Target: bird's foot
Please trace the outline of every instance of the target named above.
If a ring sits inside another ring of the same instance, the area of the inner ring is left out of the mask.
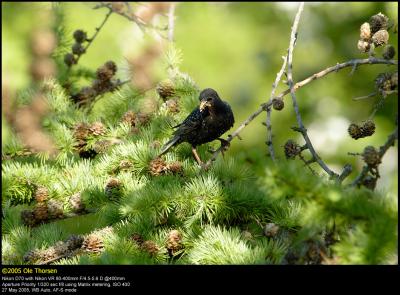
[[[230,142],[224,139],[220,138],[217,139],[221,142],[221,151],[223,158],[224,156],[224,152],[228,150],[230,146]]]
[[[226,140],[221,138],[217,138],[221,143],[221,147],[220,145],[222,155],[224,156],[224,152],[227,151],[230,146],[230,142]],[[216,152],[218,150],[215,150],[211,148],[210,147],[207,151],[212,154]]]
[[[202,163],[204,162],[200,163],[199,164],[199,165],[201,169],[202,170],[207,171],[209,169],[209,165],[206,164],[208,163]]]
[[[225,152],[230,146],[230,142],[224,139],[220,138],[217,139],[220,140],[221,144],[221,146]]]
[[[221,147],[225,150],[227,150],[229,148],[230,144],[230,142],[229,141],[222,138],[217,138],[217,141],[218,139],[221,143]]]

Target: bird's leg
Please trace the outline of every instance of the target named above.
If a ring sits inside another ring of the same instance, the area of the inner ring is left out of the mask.
[[[222,138],[217,138],[221,143],[221,149],[222,147],[221,151],[223,158],[224,156],[224,152],[229,148],[230,144],[230,142]]]
[[[229,148],[230,144],[230,142],[222,138],[217,138],[221,143],[222,150],[221,151],[221,152],[224,157],[224,151],[225,151]],[[210,149],[209,148],[208,152],[212,153],[216,152],[216,150]]]
[[[217,138],[221,143],[221,147],[224,148],[222,149],[226,151],[229,147],[230,146],[230,142],[222,138]]]
[[[196,160],[200,166],[203,166],[203,163],[200,158],[195,147],[192,146],[192,152]]]
[[[230,142],[222,138],[217,138],[221,143],[221,151],[223,158],[224,156],[224,152],[229,148],[230,144]],[[208,152],[213,153],[217,152],[215,151],[217,150],[209,149]]]

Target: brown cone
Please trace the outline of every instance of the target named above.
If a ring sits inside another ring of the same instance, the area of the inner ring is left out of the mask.
[[[32,210],[23,210],[21,213],[21,219],[24,225],[32,227],[36,224],[36,221],[35,216]]]
[[[102,123],[100,122],[96,122],[92,124],[89,129],[90,133],[96,136],[103,135],[105,133],[106,129]]]
[[[176,162],[171,163],[167,165],[167,170],[173,173],[173,174],[177,174],[182,172],[183,170],[182,164],[180,162],[176,161]]]
[[[166,105],[169,112],[172,113],[179,113],[180,110],[178,102],[176,99],[170,99],[166,101]]]
[[[72,251],[81,247],[83,243],[84,240],[82,236],[78,235],[71,235],[65,242],[69,250]]]
[[[81,196],[81,195],[79,192],[71,196],[69,200],[69,204],[71,205],[73,211],[77,213],[79,213],[85,210],[85,206],[82,201]]]
[[[367,120],[363,125],[361,128],[362,129],[362,133],[363,137],[365,137],[373,135],[375,131],[375,123],[371,120]]]
[[[177,252],[183,248],[182,241],[182,237],[181,233],[177,230],[173,230],[169,232],[166,244],[166,248],[167,248],[170,255],[170,256],[174,256],[176,253]]]
[[[368,166],[373,167],[377,167],[381,162],[381,160],[378,151],[372,146],[366,146],[364,150],[362,156],[364,161]]]
[[[349,135],[354,139],[356,139],[356,140],[363,137],[363,132],[361,127],[354,123],[353,123],[349,125],[348,130]]]
[[[290,139],[285,143],[284,148],[285,154],[287,159],[292,159],[296,157],[296,155],[299,155],[301,151],[301,149],[299,145],[294,141]]]
[[[125,113],[121,119],[122,122],[125,122],[129,124],[133,127],[135,126],[136,114],[132,111],[130,110]]]
[[[41,187],[43,186],[39,187],[38,187],[35,193],[35,198],[37,202],[42,202],[46,201],[49,195],[49,193],[46,187]]]
[[[143,242],[142,247],[142,249],[149,253],[151,256],[155,256],[158,252],[160,250],[156,243],[150,240]]]
[[[48,219],[49,217],[48,211],[47,204],[43,202],[44,203],[37,203],[34,208],[33,211],[36,221],[39,223]]]
[[[82,247],[85,251],[95,253],[99,253],[103,251],[104,250],[104,246],[103,242],[101,238],[94,234],[91,234],[85,238],[82,244]]]
[[[131,236],[131,240],[140,246],[142,245],[144,241],[141,235],[137,233],[135,233]]]
[[[35,249],[28,252],[23,256],[23,261],[29,263],[34,264],[41,259],[40,251],[39,251]]]
[[[372,37],[372,40],[375,45],[375,46],[379,46],[387,44],[389,39],[389,33],[385,30],[379,30],[379,31],[375,33]]]
[[[74,130],[74,137],[79,140],[86,140],[88,135],[89,135],[89,130],[90,126],[88,124],[84,123],[79,123],[75,125]]]
[[[166,162],[162,159],[160,158],[156,158],[150,162],[149,167],[150,174],[154,176],[158,176],[164,174],[168,171],[168,166]]]
[[[50,219],[51,218],[57,219],[63,217],[63,204],[60,202],[53,199],[52,199],[47,202],[47,206]]]
[[[387,29],[388,25],[388,17],[381,13],[379,13],[377,14],[372,16],[369,21],[371,32],[374,33],[382,29]]]
[[[108,198],[111,199],[119,196],[120,192],[122,188],[122,184],[121,181],[115,178],[110,178],[112,179],[109,179],[105,187],[105,193]]]
[[[156,88],[157,92],[164,101],[170,97],[171,97],[175,95],[175,91],[173,83],[169,80],[165,80],[165,81],[159,83]]]

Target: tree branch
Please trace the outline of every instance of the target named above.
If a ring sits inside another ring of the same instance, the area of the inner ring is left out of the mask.
[[[382,145],[379,149],[379,159],[382,159],[384,155],[391,146],[394,146],[395,142],[398,138],[398,126],[396,126],[395,130],[390,134],[389,135],[387,140],[384,145]],[[370,168],[368,165],[364,165],[364,166],[361,172],[351,184],[353,187],[357,185],[360,185],[367,175],[370,170]]]
[[[292,91],[294,93],[298,89],[310,83],[315,80],[319,79],[333,72],[336,72],[342,69],[349,67],[354,67],[359,65],[374,64],[378,64],[397,65],[398,61],[396,60],[388,60],[371,57],[366,59],[353,59],[322,70],[299,82],[294,85],[290,88],[281,93],[274,98],[283,99],[283,97]],[[230,136],[229,134],[227,141],[230,142],[236,137],[240,138],[240,132],[253,120],[263,111],[268,111],[272,105],[271,99],[269,102],[265,103],[245,120]],[[205,169],[207,169],[222,151],[227,149],[227,147],[222,147],[222,146],[213,153],[211,158],[207,162],[204,166]],[[323,163],[321,159],[318,156],[314,158],[320,165],[324,165],[330,173],[327,174],[338,177],[340,176],[332,171]],[[341,181],[346,177],[349,170],[345,168],[341,174],[342,176]],[[303,133],[306,131],[304,127],[297,130]],[[306,143],[308,147],[307,141],[311,142],[306,134]],[[314,155],[316,155],[315,150],[312,148]],[[265,124],[268,126],[266,121]]]
[[[146,24],[133,14],[128,14],[124,12],[115,10],[113,10],[112,5],[112,3],[107,3],[101,2],[92,9],[97,9],[105,7],[109,9],[112,12],[114,12],[128,19],[129,20],[135,22],[142,30],[142,26],[143,26]]]
[[[299,7],[294,23],[291,34],[291,39],[289,48],[288,53],[288,68],[287,75],[290,93],[292,98],[293,106],[296,114],[296,118],[299,126],[297,129],[302,135],[313,158],[321,167],[321,168],[331,176],[339,176],[331,170],[322,160],[316,152],[307,133],[307,131],[303,124],[296,97],[294,87],[292,71],[293,59],[293,51],[297,36],[297,31],[298,25],[303,8],[305,2],[302,2]],[[310,79],[316,79],[315,77]]]
[[[333,72],[337,72],[342,69],[349,67],[353,67],[356,65],[380,64],[397,65],[399,61],[395,60],[388,60],[371,57],[366,59],[355,59],[351,60],[332,66],[320,71],[297,83],[293,87],[293,91],[297,91],[300,88],[308,84],[313,81],[321,78]],[[276,97],[283,99],[284,96],[290,93],[290,87]]]
[[[272,99],[267,103],[262,104],[259,109],[248,117],[231,135],[229,135],[227,140],[228,142],[232,141],[234,137],[239,137],[239,133],[255,118],[263,111],[267,111],[270,110],[272,103]],[[226,149],[226,146],[222,146],[216,150],[213,154],[212,156],[202,168],[207,169],[216,158],[220,152]],[[274,93],[277,85],[283,73],[284,66],[283,66],[281,70],[277,75],[277,78],[275,82],[275,87],[274,89],[274,84],[272,89],[271,98],[273,98]],[[292,34],[297,26],[296,22],[297,16],[297,14],[296,17],[294,24],[292,28]],[[299,11],[301,11],[304,5],[302,2],[299,8]],[[284,65],[287,65],[286,64],[286,59],[285,57]],[[268,123],[265,124],[270,124],[270,122]],[[297,22],[298,24],[298,19]],[[268,129],[268,125],[267,126]]]
[[[272,104],[272,102],[270,103],[265,103],[260,106],[258,110],[249,116],[231,135],[228,135],[228,137],[227,141],[230,142],[236,137],[240,138],[239,133],[253,120],[262,112],[267,110]],[[220,152],[226,149],[226,146],[220,146],[212,155],[212,156],[203,167],[203,168],[207,169],[217,157]]]
[[[352,166],[350,164],[346,164],[344,167],[342,172],[337,179],[338,183],[342,183],[345,178],[351,174],[352,170]]]
[[[388,149],[392,146],[394,146],[395,141],[398,139],[398,126],[396,126],[396,128],[391,134],[390,133],[386,142],[383,146],[381,146],[379,150],[379,154],[380,158],[382,158]]]
[[[94,9],[97,9],[101,8],[106,7],[112,11],[113,12],[122,16],[131,21],[135,22],[142,31],[144,32],[145,29],[148,28],[159,30],[166,30],[166,28],[164,28],[156,27],[146,23],[138,17],[133,13],[129,13],[122,11],[113,9],[112,4],[113,3],[106,3],[102,2],[94,7]],[[128,1],[127,3],[129,8],[130,8]]]
[[[108,92],[112,92],[116,90],[122,86],[126,84],[131,82],[131,80],[130,79],[122,81],[120,81],[119,79],[115,81],[111,89],[109,89],[105,90],[100,93],[97,94],[91,101],[87,102],[87,101],[79,103],[78,102],[78,106],[82,105],[83,104],[88,104],[88,106],[86,109],[86,113],[88,114],[92,111],[94,104],[98,102],[104,95],[104,94]]]
[[[100,31],[103,27],[109,18],[113,11],[110,7],[109,9],[109,11],[106,15],[103,21],[100,25],[100,26],[96,28],[96,31],[93,36],[89,39],[87,44],[84,48],[84,53],[86,53],[89,47],[93,42],[97,36]],[[77,64],[79,60],[82,55],[79,55],[74,63]]]
[[[270,155],[272,160],[275,161],[274,149],[273,148],[272,135],[271,114],[271,109],[270,106],[267,110],[266,124],[267,130],[267,143]],[[283,57],[283,62],[282,66],[280,70],[277,74],[276,78],[273,84],[272,83],[272,88],[270,96],[269,103],[272,104],[272,101],[275,95],[275,92],[285,70],[287,62],[287,55]]]
[[[174,33],[175,15],[174,16],[175,11],[176,3],[172,3],[171,1],[168,14],[168,40],[171,42],[173,42],[174,38]]]
[[[53,262],[57,261],[63,258],[69,257],[70,256],[70,252],[69,254],[65,254],[61,255],[58,256],[47,260],[42,262],[36,263],[39,265],[48,265]]]
[[[377,95],[377,92],[374,92],[368,95],[364,96],[362,96],[353,98],[351,99],[356,101],[359,100],[367,99],[373,97]]]
[[[306,161],[304,157],[301,154],[301,153],[298,155],[300,159],[304,162],[305,166],[307,166],[313,175],[317,175],[315,171],[313,170],[309,164],[311,164],[308,162],[314,162],[312,158],[311,161]]]

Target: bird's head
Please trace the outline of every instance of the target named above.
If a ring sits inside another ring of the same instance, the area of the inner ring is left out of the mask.
[[[200,94],[200,98],[199,96],[200,102],[200,111],[202,111],[206,109],[207,108],[212,108],[221,101],[221,100],[216,91],[210,88],[206,88],[208,89],[204,89]]]

